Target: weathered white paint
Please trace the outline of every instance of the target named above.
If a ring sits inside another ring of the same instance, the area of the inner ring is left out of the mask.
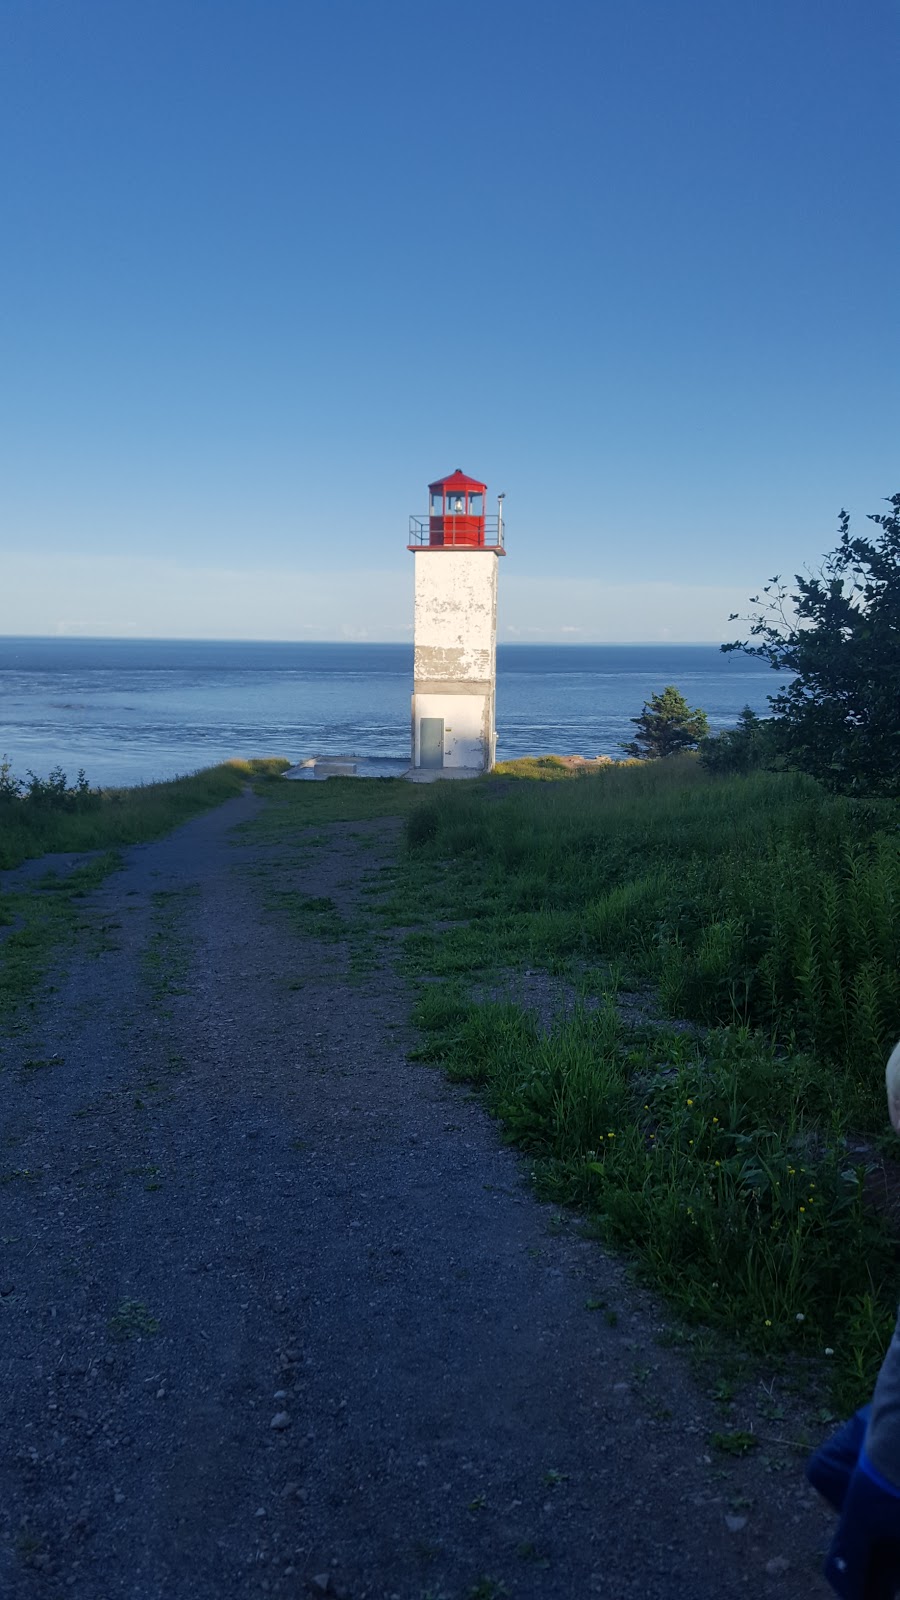
[[[414,630],[416,679],[494,680],[495,667],[497,584],[498,557],[490,550],[457,550],[422,550],[415,553],[415,611]]]
[[[444,721],[444,766],[489,770],[494,762],[497,588],[498,558],[491,550],[426,550],[415,551],[414,673],[415,681],[412,708],[412,766],[420,765],[420,724],[422,717],[441,717]]]

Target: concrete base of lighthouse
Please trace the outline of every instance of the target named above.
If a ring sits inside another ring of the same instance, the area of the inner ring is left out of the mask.
[[[484,549],[425,549],[415,552],[414,690],[411,709],[411,761],[415,774],[452,769],[474,775],[492,769],[495,755],[495,678],[498,558],[494,550]]]
[[[416,784],[424,784],[438,781],[443,782],[450,780],[469,780],[478,778],[484,775],[482,768],[446,767],[438,770],[416,769],[410,768],[404,776],[406,781]]]
[[[432,690],[414,692],[412,699],[412,766],[417,769],[461,768],[478,772],[490,770],[494,763],[494,696],[491,687],[482,693],[453,692],[453,687],[445,684]]]

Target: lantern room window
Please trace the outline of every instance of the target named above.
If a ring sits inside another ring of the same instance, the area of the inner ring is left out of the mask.
[[[469,494],[468,498],[469,506],[469,514],[475,516],[482,516],[484,513],[484,497],[482,492],[474,492]]]
[[[441,516],[443,513],[443,495],[442,491],[432,491],[430,498],[430,516]]]

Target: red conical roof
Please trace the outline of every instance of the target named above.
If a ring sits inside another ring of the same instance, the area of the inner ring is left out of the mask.
[[[480,481],[466,475],[458,467],[453,473],[428,485],[430,493],[441,490],[447,492],[476,491],[486,491],[486,485]]]

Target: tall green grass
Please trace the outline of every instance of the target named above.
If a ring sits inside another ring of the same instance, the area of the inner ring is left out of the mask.
[[[685,1033],[653,1028],[639,1036],[622,1024],[611,1002],[593,1011],[581,1009],[543,1033],[531,1015],[509,1003],[470,1004],[460,987],[426,985],[414,1016],[427,1041],[419,1055],[442,1062],[451,1077],[477,1084],[510,1139],[531,1154],[543,1196],[588,1209],[602,1238],[627,1250],[687,1318],[739,1335],[743,1343],[763,1352],[833,1353],[831,1364],[848,1404],[864,1392],[884,1347],[894,1313],[894,1251],[889,1233],[865,1202],[865,1170],[830,1133],[829,1086],[808,1056],[777,1057],[759,1037],[742,1029],[717,1029],[700,1044]]]
[[[889,1047],[900,1034],[900,810],[894,802],[864,802],[829,796],[801,775],[771,774],[715,778],[690,759],[623,769],[606,769],[574,782],[493,789],[491,784],[436,787],[407,823],[410,854],[423,861],[449,861],[480,888],[470,905],[485,938],[515,917],[514,942],[535,959],[627,960],[635,981],[654,984],[663,1013],[714,1026],[745,1024],[814,1055],[834,1073],[846,1117],[869,1129],[883,1126],[882,1066]]]
[[[603,1238],[624,1248],[684,1316],[721,1328],[757,1350],[819,1355],[842,1406],[865,1399],[896,1312],[898,1219],[872,1203],[878,1161],[889,1159],[883,1081],[884,1060],[900,1029],[900,807],[827,796],[811,780],[787,773],[718,778],[690,759],[603,769],[569,782],[485,782],[434,788],[407,820],[407,853],[388,912],[413,927],[405,943],[408,972],[432,978],[421,989],[415,1017],[426,1039],[422,1054],[479,1087],[508,1136],[533,1156],[537,1181],[546,1196],[585,1207]],[[495,999],[502,969],[520,969],[523,1000],[531,985],[545,1016]],[[621,1021],[614,1003],[622,989],[643,991],[636,1022]],[[556,991],[558,1015],[547,1031],[546,1002]],[[586,1001],[574,1014],[561,1009],[564,994]]]

